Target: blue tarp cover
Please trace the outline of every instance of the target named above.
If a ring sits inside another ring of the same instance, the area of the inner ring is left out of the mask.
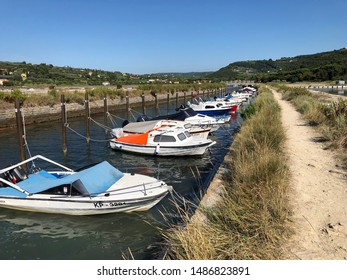
[[[32,194],[39,193],[54,187],[58,186],[71,184],[79,179],[90,194],[95,194],[105,192],[112,185],[125,175],[106,161],[104,161],[92,167],[62,178],[57,178],[51,174],[43,170],[35,174],[31,174],[28,179],[20,182],[17,185],[21,188]],[[0,196],[9,196],[26,197],[27,195],[10,187],[0,188]]]

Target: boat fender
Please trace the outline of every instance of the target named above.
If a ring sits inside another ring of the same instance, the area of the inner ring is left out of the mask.
[[[158,143],[155,150],[155,154],[159,154],[160,146],[160,144]]]

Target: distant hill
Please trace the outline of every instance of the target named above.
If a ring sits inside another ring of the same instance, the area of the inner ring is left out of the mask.
[[[315,81],[340,80],[347,80],[347,49],[343,47],[343,49],[307,55],[302,55],[294,57],[282,57],[281,59],[273,60],[255,60],[235,62],[228,65],[211,74],[207,75],[208,78],[231,80],[254,80],[264,82],[279,80],[291,82],[304,81]]]
[[[106,81],[115,84],[126,80],[128,77],[120,72],[113,72],[93,69],[79,68],[73,68],[68,66],[62,67],[54,66],[51,64],[40,63],[42,64],[34,64],[23,62],[0,62],[0,79],[7,80],[9,84],[25,84],[45,84],[68,85],[99,85]]]
[[[105,83],[112,85],[135,84],[148,83],[149,80],[156,83],[165,83],[177,81],[181,83],[188,83],[196,80],[203,79],[212,72],[165,73],[160,73],[139,75],[126,73],[122,73],[118,71],[113,72],[95,69],[79,68],[75,68],[67,66],[63,67],[54,66],[51,64],[40,63],[42,64],[33,64],[25,62],[0,62],[0,80],[4,80],[2,83],[9,86],[14,85],[33,85],[37,84],[54,85],[80,85],[101,85]]]
[[[253,80],[257,82],[282,81],[292,82],[305,81],[317,81],[347,80],[347,47],[343,49],[307,55],[302,55],[294,57],[285,57],[275,60],[254,60],[234,62],[222,68],[215,72],[159,73],[140,75],[125,73],[83,68],[75,68],[67,66],[63,67],[54,66],[51,64],[33,64],[25,62],[0,62],[0,81],[5,85],[35,85],[39,84],[52,85],[94,85],[101,85],[105,83],[112,85],[136,84],[155,83],[171,83],[175,82],[184,83],[189,83],[199,80],[211,81],[240,80]]]
[[[211,72],[183,72],[185,73],[178,72],[160,73],[147,74],[149,75],[147,76],[167,77],[168,78],[191,78],[191,79],[195,78],[197,79],[204,78],[208,75],[213,73],[213,71],[209,71]]]

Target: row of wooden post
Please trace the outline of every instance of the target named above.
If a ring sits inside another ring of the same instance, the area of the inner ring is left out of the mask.
[[[15,108],[17,129],[20,149],[20,156],[22,161],[25,160],[24,137],[25,137],[24,133],[21,110],[21,107],[18,99],[15,99]],[[61,94],[61,109],[62,131],[62,146],[64,155],[68,154],[67,153],[67,130],[68,124],[67,120],[66,107],[65,96]],[[85,94],[85,112],[86,134],[86,140],[88,144],[90,141],[90,106],[88,93]],[[108,99],[105,94],[104,101],[104,121],[106,128],[108,123]],[[127,119],[130,120],[130,110],[131,112],[129,97],[128,93],[126,93],[126,104]],[[156,115],[160,114],[159,113],[159,103],[157,94],[155,92],[154,96],[155,108]],[[146,116],[146,106],[145,95],[143,94],[141,95],[142,101],[142,113]],[[170,93],[167,93],[166,104],[167,102],[167,114],[169,114]],[[179,94],[180,93],[176,92],[176,107],[178,107],[179,98]],[[225,89],[220,89],[219,94],[221,95],[225,93]],[[184,92],[183,101],[186,105],[186,92]],[[211,93],[217,96],[217,89]],[[194,97],[194,92],[191,92],[191,101]],[[210,98],[210,91],[207,92],[207,97]],[[205,97],[205,92],[203,92],[201,96]]]

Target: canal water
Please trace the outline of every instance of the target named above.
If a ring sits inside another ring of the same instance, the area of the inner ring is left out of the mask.
[[[161,248],[162,237],[158,228],[165,228],[165,217],[174,223],[178,215],[172,202],[172,198],[169,194],[157,205],[148,211],[135,213],[122,213],[91,216],[72,216],[25,212],[0,208],[0,259],[5,260],[45,259],[50,260],[99,260],[122,259],[130,249],[134,259],[155,259]],[[32,156],[39,154],[75,169],[94,163],[106,160],[122,171],[139,173],[160,178],[172,186],[178,195],[193,202],[197,202],[200,196],[206,189],[222,160],[242,120],[238,113],[232,116],[231,120],[211,136],[217,143],[213,146],[202,156],[168,158],[137,155],[112,150],[107,142],[104,129],[92,121],[91,130],[91,140],[88,145],[82,136],[85,135],[85,123],[84,118],[68,119],[69,126],[77,132],[68,130],[68,151],[65,157],[62,150],[61,127],[61,122],[51,122],[25,126],[28,145]],[[19,153],[16,129],[12,128],[0,131],[0,168],[19,162]],[[92,115],[93,120],[99,123],[103,123],[103,115]],[[126,114],[124,110],[111,113],[125,119]],[[147,107],[148,116],[155,116],[154,107]],[[170,106],[170,111],[174,111],[175,105],[173,102]],[[120,127],[122,119],[114,119]],[[134,116],[141,108],[134,108]],[[166,105],[162,111],[166,114]]]
[[[328,88],[313,88],[313,90],[317,91],[321,91],[327,93],[335,95],[343,96],[347,96],[347,89]]]

